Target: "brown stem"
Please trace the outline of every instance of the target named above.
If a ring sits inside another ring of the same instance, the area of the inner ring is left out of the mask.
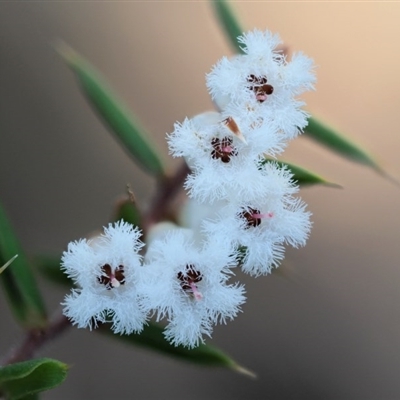
[[[31,359],[39,349],[51,340],[58,336],[70,326],[72,325],[67,318],[62,314],[58,314],[55,318],[52,319],[47,327],[43,329],[32,329],[28,331],[24,340],[18,347],[12,349],[1,363],[2,366]]]
[[[145,215],[143,220],[143,224],[145,231],[155,223],[159,222],[168,213],[168,209],[170,204],[179,190],[180,190],[186,177],[190,171],[185,161],[175,172],[173,176],[164,178],[157,186],[157,191],[148,210]]]

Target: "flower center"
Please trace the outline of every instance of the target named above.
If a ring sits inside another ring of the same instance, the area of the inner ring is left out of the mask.
[[[246,229],[253,227],[259,226],[261,224],[261,220],[267,218],[272,218],[274,213],[270,212],[266,213],[261,213],[261,211],[257,209],[253,208],[248,208],[239,213],[238,212],[238,216],[246,221]]]
[[[223,162],[226,163],[230,162],[231,157],[238,154],[237,150],[232,145],[232,139],[228,137],[224,137],[223,139],[215,138],[212,139],[211,144],[213,148],[211,155],[213,159],[219,159]]]
[[[195,269],[194,265],[190,264],[186,266],[185,272],[178,272],[177,277],[180,282],[181,287],[187,294],[191,294],[197,300],[201,300],[203,296],[198,289],[199,288],[195,285],[202,280],[202,276],[200,272]]]
[[[107,290],[109,290],[113,288],[117,288],[125,283],[124,266],[120,265],[114,270],[112,268],[109,264],[104,264],[101,268],[102,275],[97,278],[100,283],[106,286]]]
[[[252,74],[247,77],[247,81],[251,84],[247,87],[254,92],[256,96],[256,100],[261,103],[263,103],[267,98],[267,96],[272,94],[274,90],[273,86],[269,84],[267,84],[267,77],[263,76],[258,77]]]

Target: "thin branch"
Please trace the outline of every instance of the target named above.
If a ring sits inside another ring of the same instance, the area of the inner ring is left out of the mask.
[[[157,186],[157,190],[148,211],[146,213],[143,220],[143,225],[145,230],[161,220],[167,215],[169,206],[174,199],[177,193],[182,187],[185,179],[190,171],[190,170],[185,162],[178,167],[173,176],[164,178]]]
[[[69,320],[62,314],[57,314],[57,316],[52,319],[47,327],[43,329],[33,329],[27,332],[26,336],[20,346],[13,348],[1,363],[2,366],[31,359],[34,357],[36,352],[48,342],[57,337],[72,325]]]

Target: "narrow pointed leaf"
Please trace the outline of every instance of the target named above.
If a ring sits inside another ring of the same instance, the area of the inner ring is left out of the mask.
[[[237,37],[243,34],[243,30],[229,3],[225,0],[211,0],[215,12],[221,26],[233,50],[238,53],[243,53],[243,51],[239,45]]]
[[[6,399],[10,400],[27,399],[34,399],[35,394],[51,389],[61,384],[66,378],[68,367],[67,365],[56,360],[45,358],[41,358],[13,364],[0,368],[0,392],[4,394]]]
[[[0,274],[15,260],[18,256],[18,254],[17,254],[13,257],[6,263],[0,268]]]
[[[167,342],[163,334],[163,327],[154,323],[150,323],[140,334],[122,335],[114,335],[107,325],[101,326],[99,332],[103,333],[116,339],[132,345],[142,346],[169,356],[175,357],[185,361],[191,362],[199,365],[208,366],[224,367],[249,376],[255,378],[254,373],[241,366],[227,355],[217,348],[203,344],[193,349],[188,349],[182,346],[174,346]]]
[[[19,255],[13,262],[11,267],[4,270],[0,275],[0,280],[12,310],[17,319],[21,322],[23,326],[31,328],[38,328],[43,327],[46,323],[46,313],[44,303],[36,283],[27,258],[24,253],[3,209],[0,204],[0,265],[4,264],[17,254]]]
[[[293,175],[293,181],[296,181],[299,186],[303,186],[320,184],[333,187],[340,188],[341,186],[332,182],[331,182],[317,174],[309,171],[299,166],[289,163],[281,161],[267,159],[261,163],[264,164],[267,162],[272,162],[279,165],[280,167],[289,169]]]
[[[145,170],[154,175],[160,176],[165,172],[159,156],[150,142],[148,136],[140,125],[137,120],[127,109],[108,87],[104,79],[86,60],[67,45],[63,44],[57,47],[59,52],[75,74],[77,79],[84,94],[105,123],[131,157]]]
[[[308,125],[305,130],[305,135],[330,149],[340,155],[350,160],[371,167],[380,173],[384,173],[382,169],[370,154],[359,146],[330,127],[313,117],[308,119]]]

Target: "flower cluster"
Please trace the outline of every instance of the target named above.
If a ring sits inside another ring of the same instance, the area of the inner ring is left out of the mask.
[[[283,54],[274,50],[280,42],[278,36],[256,30],[239,37],[245,53],[232,59],[222,58],[207,77],[207,86],[220,112],[205,113],[175,125],[175,130],[168,138],[171,152],[175,157],[184,156],[192,171],[185,184],[192,200],[209,208],[208,218],[195,224],[203,231],[203,237],[223,237],[237,249],[242,251],[242,270],[256,276],[268,274],[283,257],[285,243],[295,247],[304,245],[310,229],[310,214],[306,212],[304,202],[293,196],[298,190],[290,171],[267,159],[282,152],[288,140],[296,136],[307,124],[307,115],[300,107],[304,104],[296,99],[297,95],[312,88],[315,78],[312,69],[312,60],[300,53],[294,54],[291,61],[287,62]]]
[[[90,241],[84,240],[70,243],[62,258],[62,268],[78,286],[64,299],[64,314],[79,327],[97,327],[98,323],[112,322],[112,329],[115,333],[128,334],[141,331],[149,316],[155,314],[158,321],[167,317],[168,323],[164,335],[175,345],[183,344],[189,347],[198,346],[203,340],[203,335],[211,335],[213,325],[236,316],[245,300],[243,286],[227,283],[231,274],[231,268],[236,265],[236,252],[233,248],[220,241],[209,241],[200,246],[196,245],[193,239],[193,232],[181,228],[169,232],[150,244],[144,262],[139,254],[143,244],[140,240],[140,231],[128,223],[121,221],[106,228],[104,234]]]
[[[300,53],[294,54],[289,63],[284,54],[276,49],[281,40],[275,34],[254,30],[239,38],[245,54],[230,59],[222,58],[207,76],[207,86],[219,112],[204,113],[175,125],[174,130],[167,138],[172,156],[184,157],[192,172],[184,184],[190,198],[185,213],[184,226],[166,230],[153,236],[143,260],[139,253],[142,247],[139,230],[124,222],[109,226],[101,237],[91,241],[82,240],[71,244],[63,256],[62,265],[66,273],[73,278],[78,287],[64,300],[64,313],[79,327],[96,327],[98,322],[113,321],[112,329],[117,333],[140,332],[149,317],[167,320],[165,336],[173,344],[194,347],[211,335],[213,325],[234,318],[245,300],[243,285],[228,283],[234,268],[240,266],[244,272],[256,276],[269,274],[272,268],[278,266],[284,255],[285,245],[297,247],[305,244],[310,228],[310,214],[301,200],[295,196],[298,190],[290,171],[270,159],[283,152],[288,141],[301,132],[307,124],[307,115],[301,108],[304,104],[297,99],[298,94],[313,88],[314,78],[312,60]]]

